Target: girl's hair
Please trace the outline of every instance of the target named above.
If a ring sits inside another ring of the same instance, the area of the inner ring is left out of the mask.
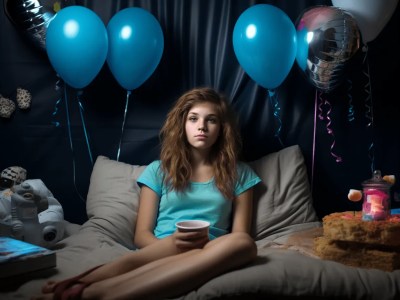
[[[234,199],[234,190],[237,177],[236,167],[241,147],[241,139],[236,120],[234,115],[224,96],[213,89],[209,88],[196,88],[187,92],[180,97],[168,114],[160,133],[161,143],[161,151],[160,156],[162,169],[165,175],[164,182],[177,191],[182,191],[188,187],[192,173],[191,155],[190,146],[187,140],[185,129],[185,125],[189,111],[195,105],[206,102],[216,104],[218,117],[221,123],[220,133],[210,153],[210,160],[213,166],[215,184],[222,194],[228,199]]]

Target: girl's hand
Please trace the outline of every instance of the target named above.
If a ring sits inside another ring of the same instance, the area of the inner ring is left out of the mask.
[[[176,230],[173,235],[173,236],[175,240],[175,244],[177,248],[183,251],[187,251],[193,249],[200,249],[204,247],[209,241],[209,239],[208,234],[203,231],[181,232],[177,230]]]

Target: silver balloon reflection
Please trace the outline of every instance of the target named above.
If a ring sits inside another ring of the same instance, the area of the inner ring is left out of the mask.
[[[62,0],[57,1],[53,0],[4,0],[4,9],[6,14],[12,23],[32,40],[36,46],[37,46],[45,51],[45,38],[47,29],[50,22],[60,8],[61,10],[61,5],[65,5],[66,1]]]
[[[305,10],[300,16],[296,22],[296,26],[298,41],[298,47],[296,59],[297,63],[308,79],[316,88],[324,92],[329,92],[339,86],[344,79],[345,68],[347,63],[358,50],[360,47],[360,32],[355,20],[350,14],[339,8],[328,6],[317,6]]]

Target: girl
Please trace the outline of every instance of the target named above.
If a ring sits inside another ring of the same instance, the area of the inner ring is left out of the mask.
[[[139,208],[134,241],[139,250],[130,252],[122,257],[72,278],[57,283],[49,282],[42,288],[43,294],[35,299],[157,299],[178,296],[200,286],[214,277],[252,262],[257,256],[256,246],[249,234],[252,215],[252,189],[261,179],[245,164],[237,160],[240,147],[239,132],[232,114],[224,97],[211,88],[198,88],[189,91],[180,97],[168,115],[160,133],[162,145],[160,159],[149,164],[138,179],[138,183],[141,187]],[[174,225],[180,220],[199,219],[210,222],[209,234],[202,232],[179,232]]]

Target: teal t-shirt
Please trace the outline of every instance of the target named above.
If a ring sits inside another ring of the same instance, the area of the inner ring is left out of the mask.
[[[231,227],[232,200],[225,199],[216,186],[213,179],[207,182],[191,182],[189,188],[183,192],[177,192],[173,190],[169,190],[163,181],[163,173],[161,170],[161,162],[157,160],[148,165],[139,177],[137,181],[140,186],[145,185],[154,191],[160,197],[159,208],[156,225],[154,231],[155,237],[162,238],[172,234],[176,230],[175,223],[179,221],[192,219],[203,220],[210,222],[210,239],[213,239],[229,232]],[[238,180],[235,187],[235,195],[237,196],[261,181],[254,171],[245,163],[239,161],[238,168]]]

